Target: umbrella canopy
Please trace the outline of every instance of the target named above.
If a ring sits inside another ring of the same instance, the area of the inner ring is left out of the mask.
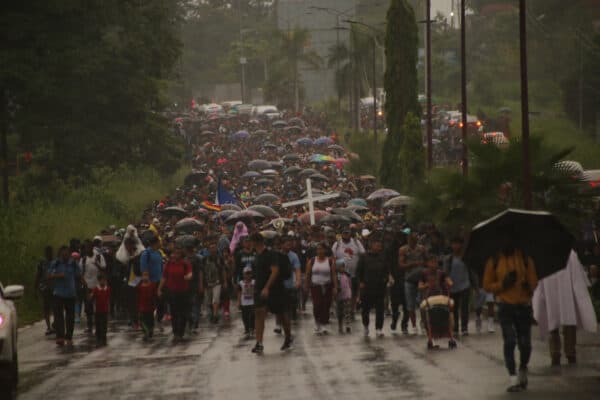
[[[204,184],[204,178],[206,177],[207,173],[203,171],[193,171],[185,177],[184,182],[185,185],[190,186],[194,185],[199,186],[203,184]]]
[[[175,241],[175,243],[184,247],[194,247],[198,245],[198,240],[195,236],[191,235],[184,235],[177,237]]]
[[[307,177],[311,175],[319,173],[318,171],[312,168],[306,168],[308,169],[304,169],[298,173],[302,177]]]
[[[293,126],[300,127],[304,127],[305,125],[305,123],[301,118],[295,117],[288,119],[288,125]]]
[[[266,169],[261,171],[263,175],[272,176],[280,174],[275,170],[273,169]]]
[[[242,175],[242,178],[254,178],[259,177],[262,175],[258,172],[254,171],[248,171]]]
[[[304,146],[311,146],[314,144],[313,140],[307,137],[306,137],[296,140],[296,144]]]
[[[225,204],[221,205],[221,210],[228,210],[241,211],[241,208],[238,206],[234,204]]]
[[[413,200],[412,198],[408,196],[401,195],[392,198],[384,203],[383,207],[386,208],[394,207],[407,206],[411,204]]]
[[[235,223],[239,221],[247,222],[254,221],[259,221],[265,218],[262,214],[256,211],[247,209],[248,210],[239,211],[233,214],[226,219],[226,223]]]
[[[213,135],[216,133],[214,132],[209,130],[205,130],[201,132],[202,137],[203,136],[208,136]]]
[[[177,233],[192,233],[197,231],[201,231],[204,225],[200,221],[193,218],[184,218],[175,224],[175,229]]]
[[[353,222],[362,222],[362,218],[354,211],[350,209],[346,208],[335,208],[330,212],[334,215],[341,215],[348,218],[349,219]]]
[[[262,179],[258,179],[254,182],[259,185],[267,185],[272,183],[273,181],[271,179],[267,178],[260,178]]]
[[[319,222],[320,220],[326,216],[331,215],[325,211],[320,210],[316,210],[314,211],[315,217],[315,222]],[[301,223],[306,224],[310,224],[310,213],[307,212],[299,216],[298,219]]]
[[[258,160],[253,160],[248,163],[248,168],[251,170],[262,170],[271,168],[271,164],[268,160],[256,159]]]
[[[564,268],[574,243],[574,238],[566,228],[555,216],[550,213],[541,211],[530,211],[514,209],[509,209],[475,226],[472,230],[465,256],[465,261],[477,274],[482,279],[485,266],[488,259],[498,255],[508,238],[513,241],[514,247],[523,251],[524,255],[531,257],[534,261],[538,279],[541,279]]]
[[[260,233],[265,239],[270,240],[278,236],[278,234],[276,231],[270,230],[263,230],[265,231],[261,231]]]
[[[278,213],[270,207],[269,207],[265,205],[258,204],[256,204],[251,206],[247,209],[251,210],[259,212],[259,213],[268,218],[278,218],[280,217],[279,213]]]
[[[283,174],[286,175],[295,174],[303,170],[301,169],[303,168],[296,166],[292,166],[288,168],[286,168],[283,172]]]
[[[270,143],[266,143],[265,145],[264,143],[262,147],[266,149],[277,149],[277,146],[274,144]]]
[[[255,197],[253,202],[257,204],[272,203],[279,201],[280,199],[277,195],[270,193],[264,193],[260,195],[256,197]]]
[[[363,175],[358,178],[362,181],[376,181],[376,177],[372,175]]]
[[[333,157],[321,154],[313,154],[312,156],[311,154],[309,161],[313,163],[317,163],[334,162],[335,160]]]
[[[317,145],[321,146],[322,145],[329,145],[334,143],[333,139],[330,137],[326,136],[322,136],[317,139],[316,139],[314,143]]]
[[[276,161],[272,162],[271,163],[271,169],[280,169],[284,167],[283,163]]]
[[[356,213],[368,212],[370,208],[358,205],[349,205],[351,206],[347,206],[346,209],[354,211]]]
[[[385,198],[395,197],[400,195],[401,194],[391,189],[382,188],[375,191],[368,196],[367,199],[368,200],[387,199]]]
[[[218,213],[217,216],[223,220],[225,220],[232,215],[237,212],[239,212],[236,210],[223,210]]]
[[[249,137],[250,135],[248,131],[244,130],[240,130],[232,135],[232,138],[235,139],[245,139]]]
[[[342,152],[345,152],[345,148],[344,147],[337,144],[333,144],[326,147],[330,150],[338,151]]]
[[[277,120],[272,123],[272,126],[277,128],[286,127],[288,125],[286,121],[281,120]]]
[[[270,134],[268,131],[264,130],[257,130],[253,132],[252,135],[257,136],[266,136]]]
[[[301,132],[303,128],[299,126],[289,126],[284,128],[284,132],[289,133],[296,133]]]
[[[297,154],[293,153],[291,154],[287,154],[282,157],[282,160],[285,161],[295,161],[300,160],[300,156]]]
[[[368,205],[367,201],[365,199],[359,198],[356,198],[349,200],[347,204],[349,206],[358,206],[367,207]]]
[[[183,218],[187,216],[188,214],[185,210],[179,207],[167,207],[159,211],[161,214],[167,217],[171,217],[174,216],[179,218]]]
[[[346,216],[338,214],[332,214],[325,216],[318,221],[319,224],[331,224],[329,225],[338,224],[348,224],[352,222],[351,219]]]
[[[317,174],[313,174],[308,177],[312,180],[321,181],[325,181],[325,182],[329,181],[329,178],[322,174],[318,173]]]

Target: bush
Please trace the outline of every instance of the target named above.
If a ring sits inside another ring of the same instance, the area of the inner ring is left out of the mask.
[[[17,304],[21,322],[26,323],[38,319],[40,308],[34,297],[34,281],[36,265],[43,255],[43,250],[46,245],[57,247],[68,242],[70,238],[90,238],[109,225],[125,226],[140,218],[142,210],[152,201],[158,199],[171,191],[181,182],[188,169],[182,168],[170,177],[163,177],[153,170],[148,168],[133,170],[122,168],[114,171],[102,170],[94,170],[95,182],[74,188],[64,183],[59,190],[63,197],[34,200],[26,203],[15,204],[8,208],[0,208],[0,253],[2,257],[2,266],[0,270],[0,280],[4,285],[17,283],[26,285],[26,297]]]

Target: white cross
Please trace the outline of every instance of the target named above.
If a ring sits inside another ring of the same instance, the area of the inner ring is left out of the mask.
[[[309,177],[306,181],[307,191],[307,198],[290,202],[284,203],[282,205],[283,208],[287,208],[293,206],[305,204],[309,205],[310,222],[312,226],[315,224],[315,216],[314,203],[339,197],[340,195],[339,193],[335,193],[313,197],[311,180]]]

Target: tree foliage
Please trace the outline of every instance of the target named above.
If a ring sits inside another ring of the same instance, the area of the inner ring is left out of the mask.
[[[392,0],[387,15],[387,28],[385,40],[386,58],[386,70],[384,78],[384,86],[386,94],[385,110],[388,133],[382,155],[382,162],[380,171],[382,185],[395,187],[399,181],[396,168],[403,140],[402,129],[407,115],[410,111],[415,115],[420,116],[420,109],[417,97],[417,47],[418,33],[414,11],[406,0]]]
[[[39,163],[41,172],[64,178],[74,175],[84,175],[96,166],[141,165],[150,165],[166,172],[172,171],[177,165],[178,151],[167,131],[167,121],[160,114],[166,104],[165,87],[180,53],[179,27],[183,10],[183,1],[149,0],[144,2],[112,0],[79,2],[51,0],[50,1],[4,2],[0,16],[3,46],[0,50],[0,90],[5,94],[2,109],[6,110],[9,100],[16,111],[10,116],[4,111],[1,118],[8,118],[18,144],[18,151],[34,151],[34,163]]]
[[[422,183],[425,173],[425,155],[422,136],[422,131],[419,118],[411,112],[406,117],[402,129],[402,144],[397,171],[398,169],[401,180],[400,187],[402,191],[408,193]]]

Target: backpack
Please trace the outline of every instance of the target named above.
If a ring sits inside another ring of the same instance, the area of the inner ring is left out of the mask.
[[[219,283],[221,279],[219,268],[216,260],[212,260],[207,257],[204,261],[203,271],[205,283],[210,287]]]
[[[277,253],[279,257],[278,263],[279,269],[279,276],[282,281],[289,280],[292,276],[292,266],[287,254],[286,254],[278,252]]]

